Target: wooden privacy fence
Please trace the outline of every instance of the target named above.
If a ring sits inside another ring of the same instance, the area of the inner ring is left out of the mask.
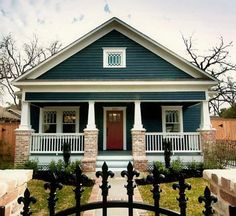
[[[216,140],[225,140],[236,141],[236,119],[228,119],[215,117],[212,117],[211,120],[212,125],[216,130]]]
[[[63,185],[59,182],[57,177],[53,172],[51,182],[45,183],[44,188],[50,191],[48,199],[48,207],[50,216],[57,216],[61,215],[62,216],[75,214],[77,216],[81,215],[81,212],[88,211],[86,210],[102,209],[102,215],[107,216],[107,208],[124,208],[128,209],[128,215],[133,216],[134,209],[141,209],[151,211],[155,213],[155,216],[163,215],[182,216],[186,216],[187,202],[188,200],[185,194],[186,189],[191,190],[191,185],[187,183],[182,175],[179,176],[179,182],[173,184],[173,190],[179,190],[179,196],[177,199],[180,209],[178,213],[174,211],[160,207],[160,202],[161,192],[160,185],[161,179],[165,177],[158,172],[157,168],[155,166],[152,172],[147,178],[153,186],[151,191],[153,194],[153,205],[133,201],[134,189],[135,188],[134,181],[134,177],[138,177],[139,173],[133,169],[133,165],[129,162],[127,169],[121,172],[121,176],[127,178],[127,185],[124,186],[127,190],[128,201],[114,200],[108,200],[108,193],[111,186],[109,185],[108,178],[114,178],[114,173],[108,169],[107,163],[106,165],[105,161],[102,167],[102,171],[96,171],[96,178],[102,178],[102,183],[100,187],[102,195],[102,201],[90,203],[85,204],[81,205],[81,198],[83,191],[83,186],[88,180],[87,176],[83,174],[79,166],[77,166],[76,171],[74,178],[75,178],[76,186],[74,190],[76,203],[74,207],[63,210],[59,212],[55,212],[56,203],[58,199],[56,195],[57,190],[62,189]],[[210,191],[208,187],[205,188],[204,195],[199,197],[198,200],[200,203],[204,202],[205,204],[203,214],[207,216],[213,215],[212,204],[213,203],[217,202],[217,198],[211,195]],[[36,199],[30,195],[30,191],[26,189],[23,197],[18,198],[18,203],[23,203],[24,205],[23,211],[21,214],[25,216],[29,216],[32,214],[29,207],[31,203],[35,203]]]
[[[19,127],[19,123],[18,122],[15,122],[11,123],[0,123],[0,158],[4,159],[5,160],[12,160],[14,159],[15,149],[15,138],[16,140],[15,133],[15,129],[17,129]]]

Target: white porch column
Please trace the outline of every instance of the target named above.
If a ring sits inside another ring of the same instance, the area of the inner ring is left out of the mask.
[[[31,130],[30,117],[30,103],[25,101],[22,101],[21,117],[21,122],[18,130]]]
[[[208,101],[202,101],[201,104],[201,121],[200,130],[212,130],[212,127],[210,119],[209,108]]]
[[[134,123],[132,131],[133,130],[146,130],[143,127],[142,123],[141,108],[141,102],[139,101],[135,101],[135,105],[134,116]]]
[[[95,105],[95,102],[93,101],[89,101],[88,116],[88,120],[86,130],[97,130],[95,122],[95,107],[94,109]]]

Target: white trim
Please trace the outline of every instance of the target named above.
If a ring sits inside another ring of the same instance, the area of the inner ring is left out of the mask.
[[[103,67],[106,68],[125,68],[126,66],[126,47],[103,47]],[[110,66],[108,63],[108,54],[110,53],[120,53],[121,55],[121,65],[119,66]]]
[[[115,17],[109,20],[85,35],[68,46],[61,51],[27,72],[15,80],[14,84],[19,81],[26,78],[30,79],[34,79],[38,77],[50,69],[84,48],[100,38],[105,35],[112,30],[116,30],[135,41],[159,56],[164,59],[171,63],[182,70],[196,78],[201,78],[207,77],[212,80],[216,80],[211,76],[190,63],[188,61],[174,53],[168,49],[137,30],[120,20]]]
[[[165,80],[159,81],[151,81],[153,80],[147,81],[128,81],[122,80],[122,83],[119,79],[119,81],[109,81],[105,80],[99,81],[83,81],[73,80],[69,81],[65,80],[61,81],[57,80],[56,81],[38,80],[27,80],[29,81],[24,81],[14,82],[12,83],[16,86],[67,86],[115,86],[113,85],[120,86],[125,86],[134,85],[138,86],[143,85],[141,86],[164,85],[162,86],[169,85],[176,85],[174,86],[181,85],[209,85],[209,87],[217,83],[218,82],[206,80],[197,80],[177,81],[169,81]]]
[[[126,150],[127,149],[126,136],[127,138],[126,129],[126,107],[103,107],[103,150],[107,150],[107,142],[106,138],[107,136],[106,131],[107,125],[106,121],[107,111],[123,111],[123,150]]]
[[[166,124],[165,111],[168,110],[177,110],[179,114],[180,128],[179,134],[180,133],[184,132],[183,131],[183,115],[182,106],[162,106],[162,132],[165,133],[166,133]]]
[[[76,126],[75,133],[79,133],[80,121],[79,117],[80,115],[80,107],[70,106],[64,106],[60,107],[52,106],[46,106],[42,108],[40,108],[39,128],[39,133],[42,133],[43,131],[43,112],[46,111],[56,111],[57,115],[56,113],[57,118],[56,121],[57,124],[56,129],[56,133],[62,133],[63,128],[62,127],[62,121],[63,123],[62,115],[63,111],[75,111],[76,113]]]

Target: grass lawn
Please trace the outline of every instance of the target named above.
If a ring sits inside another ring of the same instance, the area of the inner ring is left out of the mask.
[[[204,194],[204,191],[205,187],[209,184],[202,178],[191,178],[186,180],[187,183],[191,184],[192,187],[191,190],[186,190],[186,195],[189,199],[187,203],[187,215],[192,216],[198,216],[203,215],[202,212],[204,205],[205,204],[202,204],[198,203],[198,198],[199,196]],[[161,192],[160,206],[163,208],[167,208],[179,212],[179,210],[178,201],[175,199],[179,196],[178,194],[178,190],[176,191],[172,189],[172,187],[173,183],[163,183],[162,185],[161,183],[162,194]],[[152,187],[151,185],[146,185],[144,186],[138,186],[138,188],[145,203],[153,204],[152,194],[150,191]]]
[[[37,199],[36,203],[31,205],[31,210],[33,213],[33,215],[40,216],[44,216],[49,215],[47,205],[48,207],[47,202],[48,194],[44,189],[44,183],[46,182],[39,180],[30,180],[32,181],[28,182],[28,187],[32,196],[33,196]],[[56,206],[56,211],[58,211],[69,208],[74,206],[75,204],[74,192],[73,191],[74,187],[72,186],[63,186],[62,190],[59,190],[57,194],[58,200]],[[93,187],[86,187],[84,193],[83,191],[82,200],[82,204],[87,202],[89,198],[92,188]]]

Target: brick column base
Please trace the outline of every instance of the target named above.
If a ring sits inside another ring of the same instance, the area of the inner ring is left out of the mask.
[[[146,172],[147,170],[147,163],[148,161],[146,155],[145,137],[145,130],[132,130],[132,151],[134,167],[137,170],[142,172]]]
[[[25,162],[29,160],[30,149],[31,135],[34,131],[35,130],[22,130],[16,129],[15,132],[16,137],[15,152],[15,158],[14,163],[15,165],[19,164],[23,164]]]
[[[98,130],[89,130],[85,129],[84,132],[84,156],[82,160],[82,170],[85,172],[95,172],[96,170],[96,161],[98,150]]]
[[[201,139],[202,151],[203,151],[204,161],[207,161],[213,150],[213,147],[216,143],[216,130],[214,129],[212,130],[199,130]]]

